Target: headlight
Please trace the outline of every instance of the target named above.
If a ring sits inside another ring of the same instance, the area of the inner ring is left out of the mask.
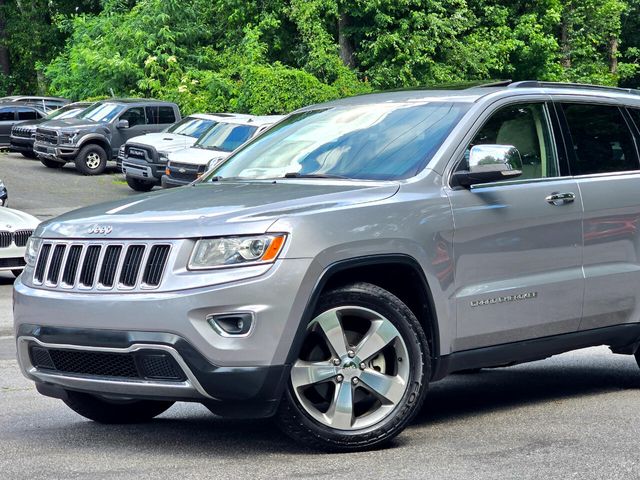
[[[66,132],[68,133],[62,133],[60,136],[60,143],[63,144],[75,144],[76,140],[77,140],[78,132],[74,132],[70,133]]]
[[[125,153],[125,145],[121,145],[119,149],[118,154],[119,157],[124,157]]]
[[[207,165],[206,171],[208,171],[210,170],[219,164],[223,159],[224,158],[219,157],[217,158],[215,158],[209,161]]]
[[[158,152],[158,159],[160,163],[167,163],[168,161],[168,154],[164,152]]]
[[[189,262],[189,269],[194,270],[261,264],[273,262],[277,258],[285,243],[286,235],[282,234],[266,234],[257,236],[229,237],[220,238],[202,239],[197,242]]]
[[[38,252],[42,243],[42,239],[33,237],[30,237],[27,242],[24,257],[25,261],[28,266],[35,266],[37,259]]]

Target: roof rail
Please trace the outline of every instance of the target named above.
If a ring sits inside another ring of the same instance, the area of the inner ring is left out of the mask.
[[[510,86],[513,82],[513,80],[509,79],[507,80],[500,80],[484,84],[473,85],[473,86],[466,88],[469,89],[481,88],[496,87],[506,87]]]
[[[508,88],[577,88],[624,93],[636,95],[640,95],[640,90],[634,89],[608,86],[594,85],[590,84],[557,82],[550,82],[531,80],[519,81],[508,84]]]

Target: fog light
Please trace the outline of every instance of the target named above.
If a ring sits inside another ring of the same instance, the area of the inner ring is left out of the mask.
[[[226,337],[247,336],[251,331],[253,323],[253,314],[249,313],[236,313],[232,314],[215,314],[207,316],[206,319],[210,326],[219,334]]]

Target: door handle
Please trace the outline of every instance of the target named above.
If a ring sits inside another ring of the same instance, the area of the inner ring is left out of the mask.
[[[574,193],[570,192],[562,193],[555,192],[544,198],[548,203],[552,205],[559,206],[564,204],[571,203],[575,200],[576,196]]]

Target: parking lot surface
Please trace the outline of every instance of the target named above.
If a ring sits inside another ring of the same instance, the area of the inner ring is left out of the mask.
[[[282,436],[270,421],[241,421],[216,418],[200,405],[178,404],[150,423],[130,426],[105,426],[86,421],[67,408],[61,401],[40,396],[18,370],[11,328],[11,275],[0,276],[0,479],[117,479],[204,478],[241,479],[480,479],[629,479],[638,478],[638,440],[640,433],[640,371],[633,357],[614,355],[605,348],[591,348],[516,367],[484,370],[477,374],[454,375],[432,386],[420,416],[386,449],[362,453],[328,454],[307,451]],[[77,176],[72,166],[57,172],[15,155],[0,155],[0,176],[8,186],[10,206],[46,218],[83,205],[137,194],[129,189],[116,174],[94,177]]]

